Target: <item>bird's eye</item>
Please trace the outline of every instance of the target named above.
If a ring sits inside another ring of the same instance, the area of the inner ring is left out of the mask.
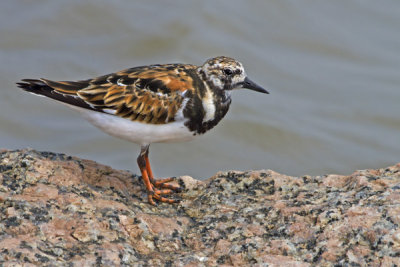
[[[227,68],[223,70],[225,74],[229,76],[233,74],[233,71],[231,69]]]

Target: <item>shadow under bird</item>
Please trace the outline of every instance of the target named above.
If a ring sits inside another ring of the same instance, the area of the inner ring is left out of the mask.
[[[205,133],[217,125],[227,112],[231,103],[231,92],[237,88],[245,88],[267,94],[268,92],[248,78],[242,64],[233,58],[221,56],[207,60],[202,66],[186,64],[160,64],[135,67],[91,79],[76,81],[55,81],[44,79],[24,79],[17,85],[28,92],[50,98],[64,103],[80,112],[85,119],[108,134],[139,144],[142,148],[137,160],[147,192],[149,203],[155,205],[155,200],[168,203],[178,202],[165,196],[181,189],[177,186],[168,183],[175,178],[170,178],[159,180],[154,179],[149,160],[149,147],[150,143],[164,142],[185,141]]]

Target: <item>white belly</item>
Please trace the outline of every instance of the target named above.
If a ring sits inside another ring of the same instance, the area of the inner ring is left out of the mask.
[[[188,130],[186,126],[184,126],[184,121],[172,122],[173,123],[155,125],[138,122],[134,122],[117,116],[75,107],[72,108],[79,111],[83,116],[86,119],[95,126],[99,128],[103,131],[113,136],[141,145],[145,145],[158,142],[170,142],[187,141],[193,139],[194,137],[193,133]]]

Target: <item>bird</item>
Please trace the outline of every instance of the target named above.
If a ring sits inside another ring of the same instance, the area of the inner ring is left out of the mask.
[[[270,92],[248,78],[242,63],[230,57],[220,56],[206,60],[203,65],[182,64],[178,63],[170,64],[156,64],[131,68],[89,79],[74,81],[55,81],[42,78],[38,79],[23,79],[16,84],[25,91],[52,99],[65,104],[76,110],[92,124],[108,134],[137,144],[141,147],[137,162],[147,193],[148,202],[154,206],[157,202],[173,204],[179,201],[167,195],[182,191],[180,187],[170,183],[176,178],[155,179],[149,162],[149,146],[153,143],[187,141],[204,134],[218,124],[228,111],[232,100],[231,96],[232,90],[243,88],[266,94]]]

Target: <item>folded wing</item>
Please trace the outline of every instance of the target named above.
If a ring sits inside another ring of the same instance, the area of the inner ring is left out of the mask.
[[[77,81],[53,81],[45,79],[33,80],[35,79],[25,79],[18,83],[19,87],[32,93],[44,96],[75,106],[122,117],[134,121],[157,124],[165,124],[176,120],[176,114],[183,104],[185,91],[193,89],[191,77],[182,78],[182,74],[178,76],[176,65],[157,65],[133,68],[87,80]]]

